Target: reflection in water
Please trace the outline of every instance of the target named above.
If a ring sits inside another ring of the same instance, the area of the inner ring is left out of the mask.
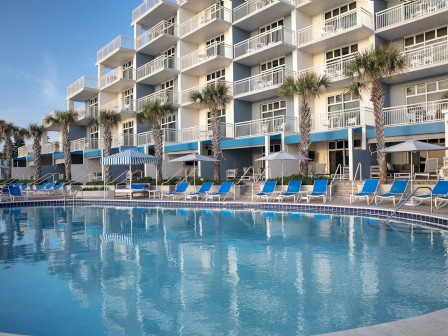
[[[421,314],[448,306],[448,239],[445,233],[427,230],[391,230],[375,225],[368,225],[363,218],[290,213],[142,208],[26,208],[1,211],[0,234],[1,288],[0,331],[44,335],[75,322],[67,332],[116,335],[125,334],[182,334],[209,335],[213,333],[260,335],[283,334],[312,334],[347,329]],[[44,324],[33,321],[25,326],[17,316],[34,316],[36,307],[41,307]],[[48,318],[59,314],[66,311],[67,317]],[[19,303],[30,299],[34,300],[31,306]],[[28,279],[23,284],[16,279]]]

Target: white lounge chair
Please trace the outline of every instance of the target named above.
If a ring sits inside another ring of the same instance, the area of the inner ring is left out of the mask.
[[[432,177],[438,178],[438,159],[436,158],[427,158],[425,162],[425,167],[423,172],[419,172],[414,174],[415,178],[419,177],[417,176],[422,176],[427,178],[428,180],[431,176]]]

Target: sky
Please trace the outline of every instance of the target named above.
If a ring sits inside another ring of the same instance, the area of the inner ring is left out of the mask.
[[[97,77],[96,52],[119,35],[133,36],[133,30],[131,26],[131,13],[143,0],[21,0],[0,0],[0,118],[25,128],[31,123],[39,123],[43,116],[55,110],[66,110],[66,88],[82,76]]]

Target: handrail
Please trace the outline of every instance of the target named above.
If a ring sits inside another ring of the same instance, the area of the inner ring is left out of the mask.
[[[196,174],[196,171],[197,167],[194,167],[192,171],[191,171],[187,174],[185,176],[179,183],[186,182],[192,173],[195,173],[192,175]],[[185,171],[188,169],[184,169]]]
[[[141,170],[137,170],[133,172],[132,175],[133,177],[136,173],[140,173],[140,178],[144,177],[143,176],[143,171]]]
[[[104,193],[104,198],[106,198],[106,186],[110,185],[118,180],[118,178],[119,178],[125,174],[129,173],[128,172],[128,170],[125,170],[124,172],[119,175],[114,179],[113,180],[106,183],[104,179],[103,183]],[[127,180],[126,179],[125,177],[125,179],[115,184],[117,185],[122,182]]]
[[[333,178],[331,180],[329,188],[330,188],[330,194],[329,198],[330,202],[332,198],[332,189],[333,183],[338,175],[338,171],[340,171],[339,175],[341,176],[340,179],[342,178],[342,166],[343,165],[339,164],[338,165],[334,174],[333,173]]]
[[[354,181],[356,180],[356,176],[357,176],[359,170],[360,176],[360,181],[362,181],[362,164],[363,163],[359,162],[358,163],[354,176],[353,174],[352,185],[352,196],[354,193]]]
[[[176,177],[177,177],[177,176],[180,172],[184,171],[184,168],[183,168],[178,171],[170,178],[166,181],[161,184],[162,186],[169,183],[170,181]]]
[[[406,203],[416,192],[417,191],[421,189],[429,189],[430,191],[430,210],[432,214],[433,212],[433,199],[432,188],[427,186],[420,186],[422,187],[418,187],[413,191],[410,194],[402,203],[397,206],[392,214],[386,219],[385,223],[388,224],[389,220],[400,210],[402,206],[406,204]]]
[[[250,167],[249,166],[240,178],[237,183],[238,184],[245,178],[247,173],[252,169],[253,175],[252,174],[253,178],[254,179],[255,179],[254,174],[255,176],[254,168],[255,167],[251,166]]]
[[[77,180],[83,178],[83,177],[87,177],[92,173],[90,172],[86,172],[88,173],[83,173],[74,177],[73,179],[72,177],[72,181],[77,182]]]
[[[254,184],[259,181],[264,176],[267,171],[268,168],[264,168],[264,169],[257,178],[255,178],[255,174],[254,167],[253,168],[252,166],[247,169],[252,168],[253,170],[253,181],[251,185],[252,193],[252,202],[254,199],[253,200],[254,192]]]

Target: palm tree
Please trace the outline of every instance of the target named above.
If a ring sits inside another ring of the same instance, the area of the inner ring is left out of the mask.
[[[72,162],[70,145],[69,130],[70,126],[76,125],[77,112],[69,110],[70,111],[56,112],[55,111],[54,115],[47,115],[44,119],[44,123],[50,125],[50,126],[55,125],[61,127],[64,157],[65,173],[65,177],[67,180],[71,180],[71,162]]]
[[[351,62],[347,66],[346,73],[352,80],[352,84],[348,87],[347,91],[356,97],[360,97],[363,92],[369,92],[373,108],[377,141],[377,158],[380,169],[380,179],[381,183],[385,183],[387,174],[386,154],[380,151],[385,148],[384,127],[384,115],[383,111],[384,101],[384,94],[381,82],[382,78],[402,73],[406,67],[406,57],[398,50],[390,44],[386,46],[373,46],[357,54]]]
[[[41,143],[42,135],[44,134],[45,130],[44,126],[34,123],[30,123],[26,133],[26,137],[33,139],[33,151],[34,161],[33,172],[33,176],[35,180],[39,179],[41,175]]]
[[[18,129],[14,124],[6,122],[2,122],[1,124],[0,122],[0,128],[1,126],[0,132],[5,143],[4,145],[5,159],[7,161],[6,172],[6,179],[11,179],[12,172],[13,150],[13,143],[12,138],[14,135],[18,130]]]
[[[312,99],[319,96],[323,90],[328,88],[330,85],[330,79],[325,75],[320,76],[313,72],[305,72],[296,77],[292,76],[286,76],[284,83],[279,87],[279,95],[281,99],[293,100],[296,95],[299,99],[299,110],[298,114],[299,118],[299,123],[298,127],[301,138],[299,145],[298,153],[308,158],[309,152],[309,148],[311,143],[310,136],[312,124],[311,111],[309,104]],[[308,164],[304,161],[300,161],[300,173],[304,176],[308,176]]]
[[[154,147],[155,155],[158,159],[157,170],[157,179],[160,181],[162,178],[162,167],[163,145],[163,132],[161,126],[161,119],[168,113],[172,113],[174,109],[171,103],[164,103],[162,104],[160,100],[154,100],[143,106],[141,111],[137,113],[137,123],[150,123],[152,130],[152,134],[154,141]]]
[[[216,160],[214,163],[214,181],[220,181],[220,170],[221,148],[221,139],[220,110],[225,108],[230,99],[229,91],[230,89],[226,84],[217,82],[217,84],[211,84],[207,85],[201,90],[195,90],[190,93],[190,100],[198,102],[204,107],[208,108],[210,113],[210,124],[212,131],[212,146],[213,156]]]
[[[104,142],[103,157],[111,156],[112,144],[112,129],[118,126],[121,120],[121,115],[113,111],[100,111],[98,117],[99,118],[90,118],[89,123],[90,126],[95,125],[102,125],[103,129],[103,140]],[[111,179],[111,166],[106,165],[104,168],[104,180],[107,184]]]

